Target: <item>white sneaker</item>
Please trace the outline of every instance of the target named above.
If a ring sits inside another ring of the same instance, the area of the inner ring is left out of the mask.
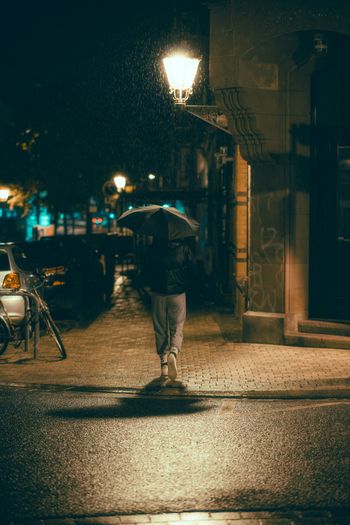
[[[168,355],[168,374],[170,379],[173,380],[177,377],[177,347],[176,349],[175,347],[170,349],[170,351]]]

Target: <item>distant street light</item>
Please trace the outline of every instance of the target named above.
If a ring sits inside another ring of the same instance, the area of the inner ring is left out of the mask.
[[[10,190],[8,187],[1,187],[0,190],[0,202],[4,203],[7,202],[8,198],[9,198]]]
[[[10,193],[10,189],[7,187],[0,187],[0,216],[1,218],[5,218],[6,217],[6,213],[7,203]]]
[[[117,210],[118,206],[117,201],[122,197],[122,193],[125,188],[127,180],[125,176],[119,173],[114,176],[112,181],[111,179],[105,181],[102,187],[107,213],[107,228],[109,233],[111,230],[111,221],[115,221],[114,220],[117,214],[118,216]]]
[[[161,175],[156,174],[152,173],[150,173],[147,175],[148,183],[150,184],[147,186],[151,189],[156,189],[154,188],[162,189],[163,187],[163,176]]]
[[[172,94],[176,104],[185,105],[189,97],[192,93],[192,87],[197,71],[200,60],[195,58],[191,58],[183,54],[177,54],[164,58],[163,62],[168,80],[171,94]]]
[[[126,183],[127,178],[123,175],[119,174],[115,176],[114,176],[113,180],[118,192],[118,193],[124,190]]]

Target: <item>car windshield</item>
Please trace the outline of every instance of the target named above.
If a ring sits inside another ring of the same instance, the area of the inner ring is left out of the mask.
[[[8,271],[10,270],[10,266],[9,259],[8,255],[6,251],[1,250],[0,253],[0,271]]]
[[[13,254],[16,264],[21,270],[33,272],[35,269],[35,261],[34,261],[21,249],[17,247],[13,247]]]

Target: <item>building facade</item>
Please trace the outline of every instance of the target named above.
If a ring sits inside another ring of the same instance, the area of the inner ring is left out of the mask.
[[[238,147],[235,161],[236,255],[233,271],[240,296],[237,307],[242,316],[244,341],[348,347],[350,342],[350,100],[349,92],[350,63],[350,5],[340,0],[329,1],[247,0],[210,1],[210,82],[217,104],[227,115],[230,130]]]

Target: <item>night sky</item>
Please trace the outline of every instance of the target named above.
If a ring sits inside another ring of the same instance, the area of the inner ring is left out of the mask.
[[[51,2],[39,0],[30,3],[26,2],[7,3],[2,9],[0,39],[2,78],[0,89],[1,124],[2,176],[34,177],[39,171],[41,179],[79,179],[80,188],[101,184],[116,169],[124,169],[131,179],[138,180],[151,171],[166,175],[174,138],[174,109],[161,66],[161,57],[182,37],[186,36],[195,51],[203,54],[201,47],[207,28],[207,9],[198,1],[135,2],[96,0]],[[39,134],[32,151],[36,154],[27,167],[11,157],[13,144],[23,131],[28,129]],[[174,31],[174,13],[178,13],[177,27]]]

